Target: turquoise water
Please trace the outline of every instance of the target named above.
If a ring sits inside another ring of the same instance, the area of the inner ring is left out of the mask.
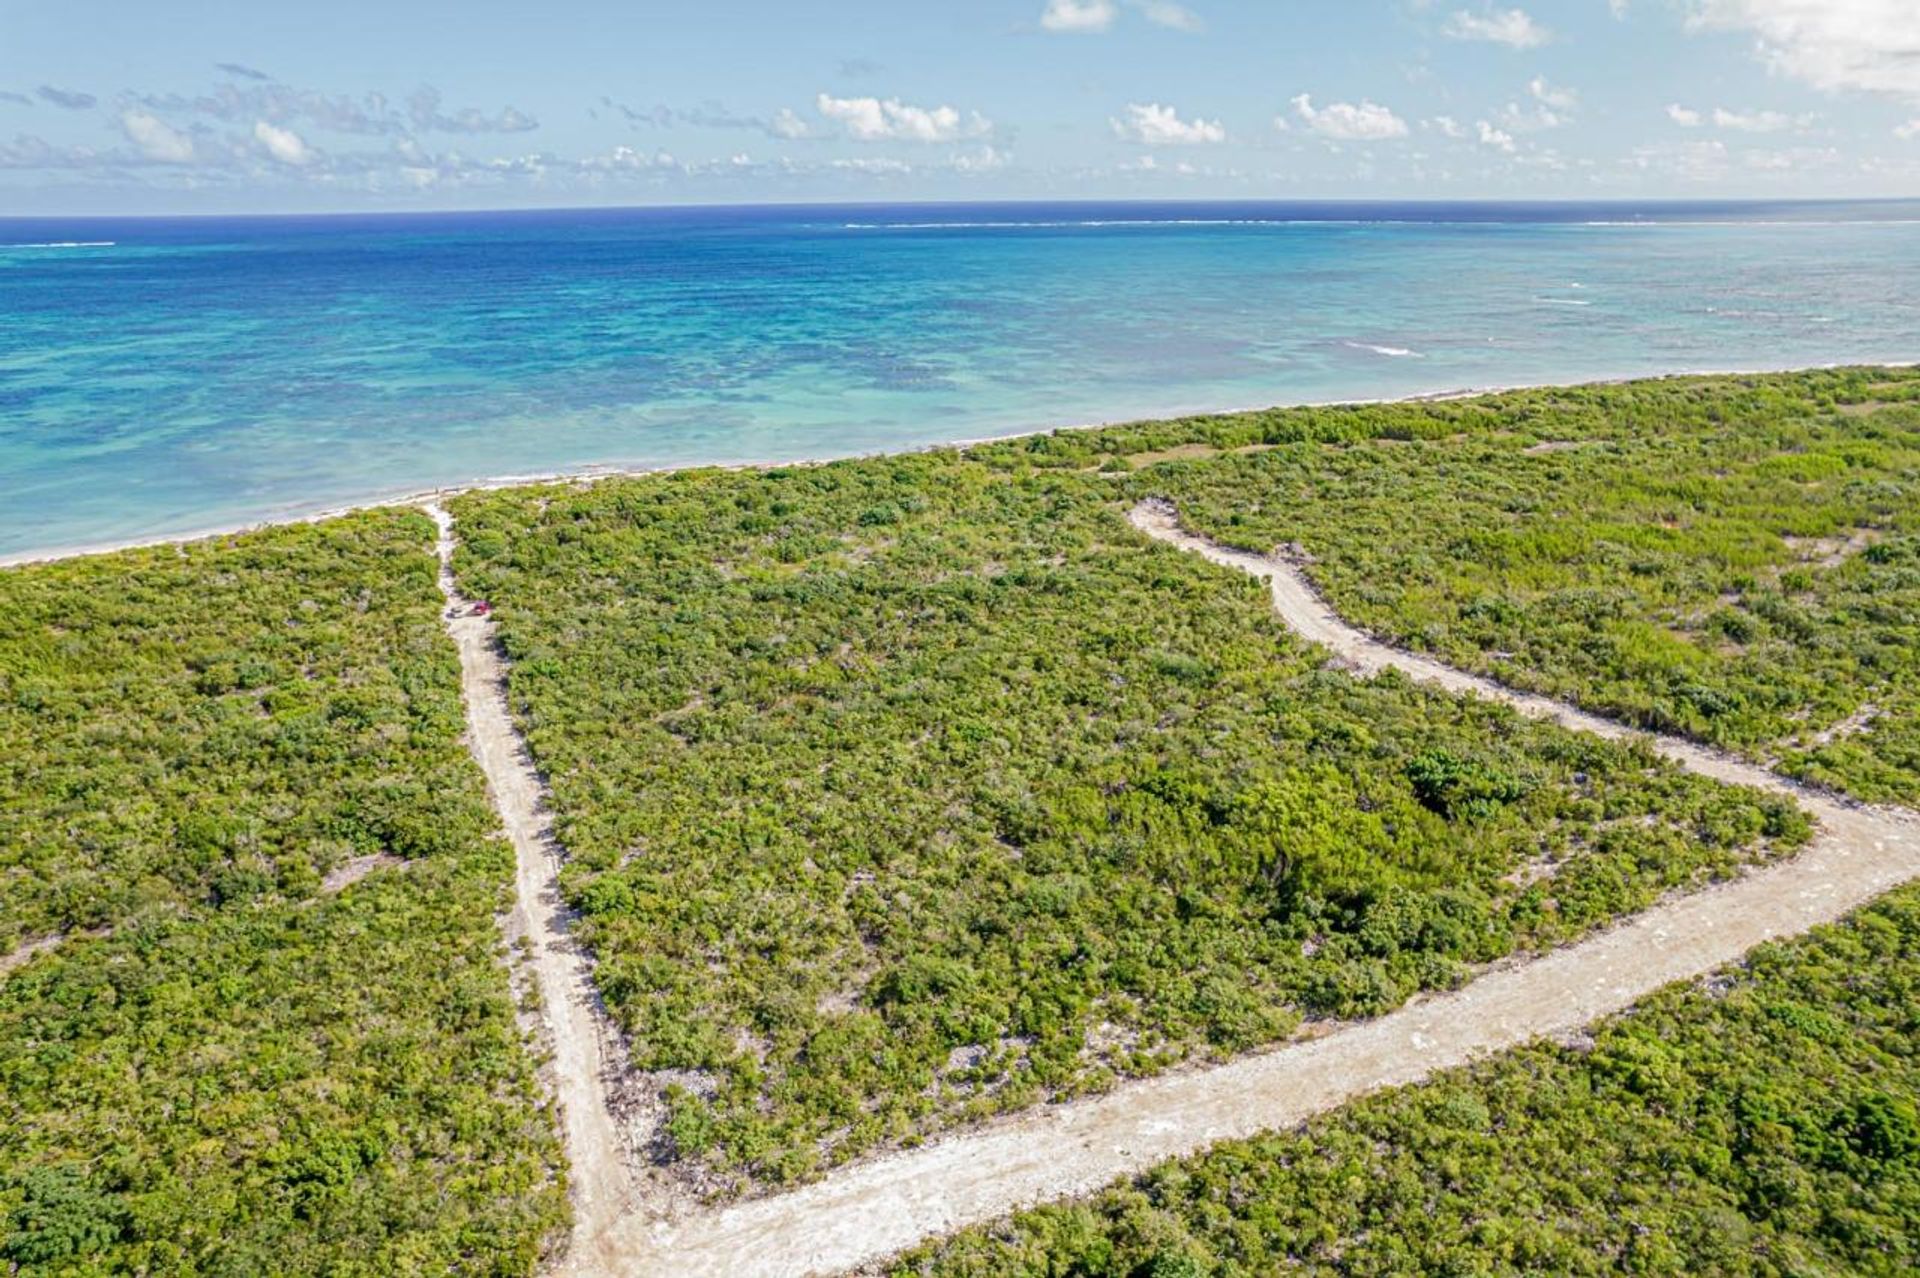
[[[612,466],[658,466],[844,455],[1064,425],[1199,410],[1680,371],[1920,358],[1920,205],[1683,206],[1128,205],[748,209],[166,221],[0,221],[0,555],[134,539],[277,518],[479,478]]]

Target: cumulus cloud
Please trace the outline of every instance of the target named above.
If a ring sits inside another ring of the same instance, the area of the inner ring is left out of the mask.
[[[1456,39],[1492,42],[1516,49],[1530,49],[1546,44],[1551,38],[1551,32],[1539,24],[1524,10],[1517,8],[1503,10],[1488,8],[1477,14],[1466,10],[1456,11],[1443,28],[1444,34]]]
[[[431,132],[474,135],[523,132],[538,128],[538,122],[511,105],[490,113],[475,108],[443,109],[440,91],[425,85],[410,95],[403,110],[378,91],[357,98],[295,88],[276,82],[223,83],[208,93],[196,96],[145,94],[123,95],[117,105],[159,117],[195,115],[249,129],[256,119],[285,128],[301,124],[320,131],[367,136],[394,136]]]
[[[1797,147],[1777,150],[1749,150],[1741,153],[1741,160],[1748,168],[1769,173],[1804,173],[1815,170],[1830,168],[1842,162],[1843,157],[1837,149],[1829,147]]]
[[[948,105],[926,108],[907,104],[896,98],[880,99],[873,97],[837,98],[823,92],[816,95],[816,109],[824,118],[839,125],[850,138],[860,142],[899,141],[930,143],[982,137],[992,132],[992,123],[977,111],[965,114]]]
[[[257,121],[254,128],[254,137],[272,158],[283,164],[296,167],[304,166],[312,160],[313,154],[302,138],[291,130],[277,127],[265,121]]]
[[[1695,182],[1709,182],[1723,179],[1728,171],[1728,150],[1721,141],[1707,140],[1674,144],[1660,143],[1635,148],[1627,162],[1635,169]]]
[[[1553,86],[1541,77],[1537,76],[1528,83],[1529,103],[1509,102],[1499,111],[1497,118],[1501,128],[1518,133],[1533,133],[1557,128],[1569,122],[1571,109],[1577,104],[1577,96],[1573,91]]]
[[[1105,31],[1112,26],[1117,15],[1117,7],[1112,0],[1049,0],[1040,18],[1040,26],[1047,31],[1059,33],[1089,33]]]
[[[209,94],[194,96],[146,94],[128,95],[120,105],[162,115],[194,115],[243,126],[258,118],[286,126],[299,120],[325,131],[374,136],[405,132],[405,123],[382,95],[373,92],[359,99],[295,89],[278,84],[222,85]]]
[[[1832,148],[1794,148],[1775,150],[1731,150],[1719,140],[1697,140],[1674,144],[1657,144],[1635,149],[1628,162],[1636,169],[1686,181],[1704,183],[1720,182],[1739,172],[1804,180],[1807,175],[1821,170],[1830,170],[1845,161],[1840,152]]]
[[[1438,132],[1443,136],[1452,139],[1460,139],[1466,137],[1466,131],[1452,116],[1440,115],[1423,121],[1423,127]]]
[[[634,124],[666,129],[682,125],[702,129],[755,131],[776,140],[791,140],[813,135],[810,125],[790,108],[782,108],[772,118],[734,113],[720,103],[710,101],[692,109],[674,108],[662,104],[642,110],[603,96],[600,104]]]
[[[1136,0],[1135,6],[1148,21],[1157,25],[1181,31],[1194,32],[1204,30],[1205,24],[1202,18],[1192,10],[1170,0]]]
[[[1173,106],[1155,103],[1127,105],[1125,117],[1111,119],[1110,124],[1117,137],[1147,146],[1192,145],[1220,143],[1226,140],[1226,130],[1223,122],[1196,117],[1191,121],[1181,119]]]
[[[42,85],[36,90],[38,98],[52,105],[69,110],[87,110],[97,106],[97,98],[91,94],[63,89],[49,85]]]
[[[10,142],[0,142],[0,169],[41,170],[75,170],[95,167],[101,162],[99,153],[86,146],[56,146],[37,136],[20,133]]]
[[[1476,123],[1477,137],[1481,144],[1508,154],[1514,153],[1517,148],[1515,140],[1511,134],[1496,127],[1486,120],[1481,120]]]
[[[914,166],[906,161],[895,158],[862,156],[849,158],[838,158],[829,162],[831,168],[877,175],[905,175],[914,171]]]
[[[1709,112],[1671,103],[1665,112],[1673,122],[1683,127],[1696,128],[1708,125],[1723,130],[1752,133],[1772,133],[1811,126],[1817,117],[1810,115],[1794,116],[1772,110],[1737,111],[1717,106]]]
[[[1738,112],[1716,107],[1713,114],[1714,123],[1719,128],[1745,132],[1770,133],[1803,126],[1811,121],[1807,117],[1794,117],[1774,110],[1762,110],[1747,112]]]
[[[102,151],[83,146],[58,146],[27,134],[0,143],[0,170],[81,171],[129,183],[137,169],[150,172],[143,182],[176,186],[197,184],[216,174],[222,182],[258,175],[265,160],[285,166],[281,172],[327,189],[388,193],[454,189],[495,190],[524,185],[547,189],[570,182],[582,189],[618,184],[659,184],[683,181],[734,181],[746,176],[867,175],[876,180],[916,173],[940,173],[959,178],[991,172],[1011,162],[1008,153],[985,140],[922,163],[889,157],[861,157],[801,162],[785,156],[763,161],[741,152],[684,160],[667,151],[622,146],[581,157],[542,152],[487,156],[468,153],[456,146],[436,151],[420,136],[399,133],[380,149],[321,150],[293,130],[261,119],[231,131],[200,123],[190,132],[132,104],[120,109],[119,122],[129,144]]]
[[[581,162],[582,167],[588,170],[620,171],[631,172],[678,168],[678,162],[672,154],[664,150],[656,150],[650,153],[640,151],[625,145],[618,145],[606,154],[589,157]]]
[[[1116,0],[1049,0],[1039,19],[1040,28],[1049,32],[1073,34],[1101,33],[1111,29],[1120,15],[1121,3]],[[1197,32],[1205,29],[1204,20],[1193,10],[1173,0],[1124,0],[1125,7],[1155,25],[1185,32]]]
[[[600,99],[601,105],[619,114],[631,123],[649,125],[657,127],[672,127],[680,113],[664,105],[657,105],[651,108],[636,108],[604,96]]]
[[[123,132],[144,157],[155,162],[171,164],[189,164],[195,159],[195,148],[191,138],[153,115],[137,110],[123,112],[120,122]]]
[[[538,129],[538,121],[509,105],[490,115],[475,108],[463,108],[448,114],[441,109],[442,97],[440,91],[430,86],[421,86],[408,97],[408,119],[416,130],[466,134],[516,133]]]
[[[1829,91],[1855,90],[1920,99],[1920,11],[1911,0],[1692,0],[1690,25],[1693,29],[1735,31],[1751,35],[1762,58],[1777,72]]]
[[[1578,95],[1574,90],[1553,86],[1543,76],[1536,76],[1528,82],[1529,94],[1545,107],[1555,111],[1570,111],[1578,105]]]
[[[1302,93],[1290,100],[1297,117],[1311,130],[1336,140],[1369,142],[1404,137],[1408,132],[1407,124],[1388,107],[1363,99],[1359,104],[1336,102],[1322,108],[1315,108],[1309,94]]]
[[[951,166],[955,171],[963,173],[978,173],[995,171],[1005,167],[1009,162],[1009,155],[989,144],[982,144],[977,149],[956,153],[951,162]]]

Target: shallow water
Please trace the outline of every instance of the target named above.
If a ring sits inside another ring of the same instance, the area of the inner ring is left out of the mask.
[[[359,500],[501,475],[837,455],[1187,410],[1355,398],[1701,369],[1771,367],[1920,358],[1920,203],[1767,206],[1031,205],[620,211],[384,217],[171,220],[0,220],[0,554],[157,536],[311,512]]]

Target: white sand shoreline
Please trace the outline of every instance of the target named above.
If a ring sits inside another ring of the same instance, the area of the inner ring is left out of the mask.
[[[439,487],[397,491],[310,512],[120,541],[44,547],[0,555],[0,570],[228,537],[280,527],[319,523],[358,512],[404,506],[419,506],[468,493],[555,483],[583,483],[705,469],[744,471],[819,465],[884,456],[911,455],[1077,431],[1105,429],[1133,423],[1272,411],[1453,401],[1527,390],[1611,385],[1710,376],[1751,376],[1857,367],[1911,368],[1920,361],[1876,361],[1865,364],[1850,362],[1736,369],[1693,369],[1582,380],[1515,383],[1398,396],[1270,403],[1224,408],[1197,408],[1149,416],[1122,416],[1103,421],[1050,426],[986,436],[955,439],[908,448],[790,458],[727,462],[697,462],[651,466],[589,465],[575,469],[484,477]]]

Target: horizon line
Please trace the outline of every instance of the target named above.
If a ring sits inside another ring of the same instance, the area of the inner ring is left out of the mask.
[[[939,199],[865,200],[818,199],[673,203],[568,204],[445,208],[395,208],[155,213],[0,213],[0,224],[47,222],[171,222],[332,218],[340,217],[395,218],[641,212],[762,211],[834,209],[1211,206],[1283,207],[1288,206],[1347,206],[1381,208],[1625,208],[1700,209],[1822,207],[1907,204],[1920,202],[1920,195],[1895,196],[1789,197],[1646,197],[1372,198],[1354,196],[1220,197],[1078,197],[1062,199],[1023,197],[971,200]]]

